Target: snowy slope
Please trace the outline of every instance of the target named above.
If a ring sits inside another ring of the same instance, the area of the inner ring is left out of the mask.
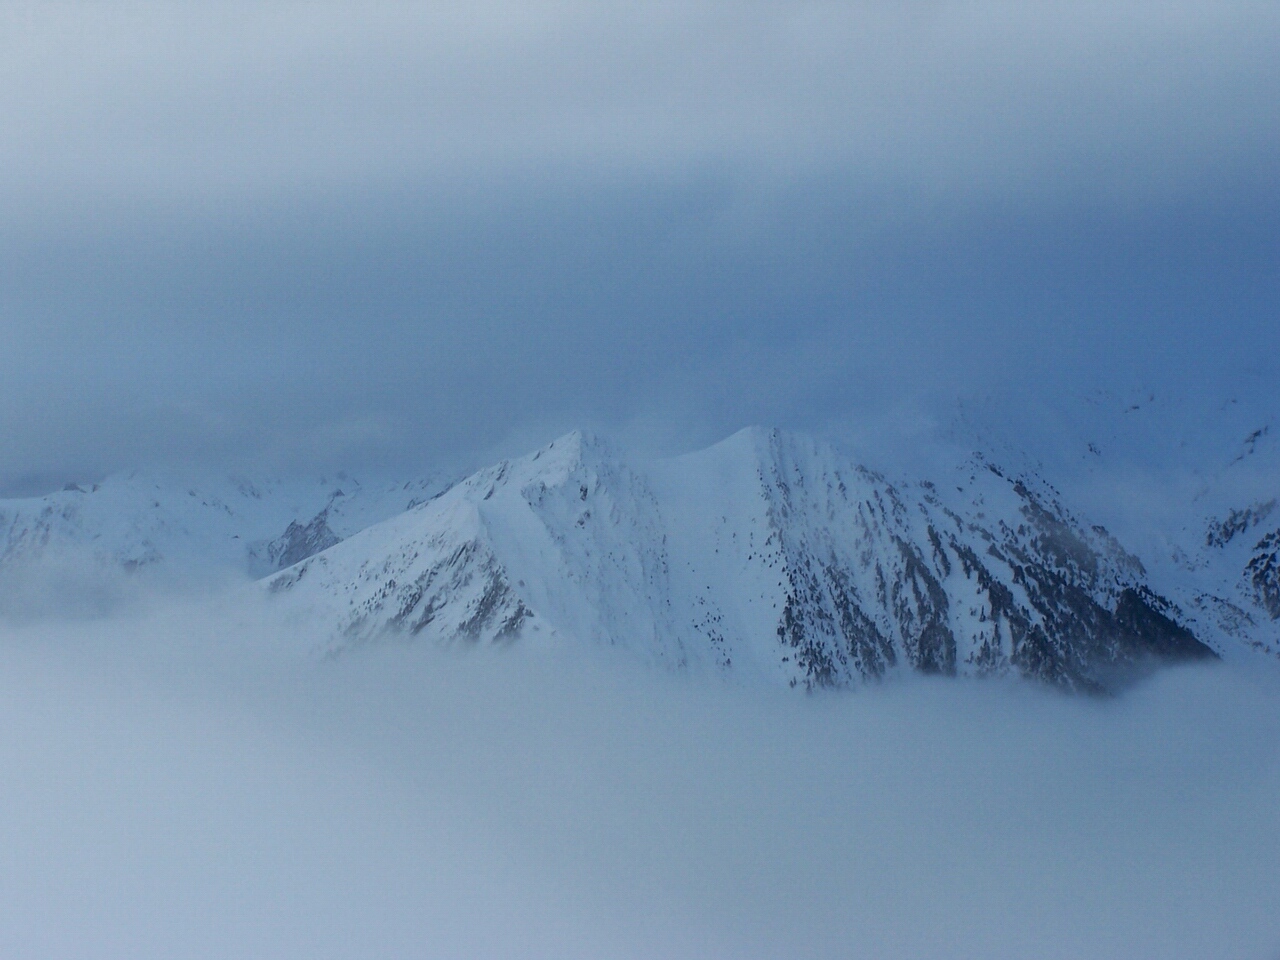
[[[1081,525],[1064,510],[1049,487],[1033,477],[1012,478],[978,458],[960,463],[930,481],[891,481],[825,444],[775,431],[748,429],[705,451],[662,462],[633,466],[601,440],[575,432],[529,456],[481,471],[437,499],[358,534],[270,579],[270,589],[282,602],[320,615],[337,647],[387,636],[420,636],[444,643],[587,642],[628,646],[652,661],[697,669],[723,669],[793,686],[839,685],[900,670],[947,674],[1020,673],[1073,689],[1103,689],[1148,660],[1213,656],[1175,621],[1177,613],[1149,587],[1142,564],[1101,529]]]
[[[1269,654],[1280,655],[1280,443],[1267,423],[1249,432],[1240,442],[1237,453],[1206,476],[1185,510],[1185,522],[1170,527],[1158,549],[1152,550],[1154,576],[1186,610],[1189,622],[1205,637],[1232,640]]]
[[[1056,429],[1019,432],[1003,409],[971,412],[957,432],[967,445],[989,451],[996,459],[1054,478],[1076,508],[1101,521],[1142,558],[1153,586],[1177,605],[1186,623],[1212,646],[1228,650],[1242,646],[1280,656],[1280,421],[1259,385],[1244,381],[1235,395],[1209,398],[1140,391],[1122,396],[1094,390],[1082,403],[1059,409]]]
[[[195,583],[212,575],[237,573],[261,576],[299,560],[439,492],[444,485],[436,481],[363,485],[349,476],[301,481],[255,481],[227,478],[190,482],[174,476],[137,473],[109,477],[98,485],[73,486],[43,497],[0,500],[0,590],[8,601],[16,601],[35,584],[44,587],[66,579],[65,602],[75,605],[73,593],[99,577],[129,571],[162,581]]]

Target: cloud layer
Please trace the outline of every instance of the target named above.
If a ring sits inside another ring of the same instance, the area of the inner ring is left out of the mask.
[[[380,464],[402,471],[475,463],[579,425],[597,426],[687,448],[757,421],[817,430],[857,420],[929,421],[962,393],[1038,394],[1050,407],[1081,379],[1221,384],[1276,346],[1276,239],[1280,17],[1271,4],[820,4],[470,5],[464,14],[435,5],[207,4],[6,5],[0,35],[0,199],[0,309],[6,337],[0,360],[0,484],[10,491],[160,460],[300,470]]]
[[[1165,672],[1117,702],[1078,701],[1028,687],[916,680],[834,697],[777,694],[645,673],[614,657],[452,657],[435,649],[383,648],[320,664],[300,664],[289,651],[306,638],[207,607],[183,607],[72,626],[50,621],[0,636],[0,758],[3,762],[0,945],[7,957],[437,956],[976,957],[1269,957],[1280,941],[1274,910],[1280,837],[1271,810],[1280,779],[1275,675],[1248,678],[1224,667]]]
[[[601,178],[626,170],[668,175],[706,164],[792,176],[806,172],[853,169],[861,179],[917,185],[1043,188],[1043,180],[1082,179],[1125,190],[1186,181],[1277,149],[1275,126],[1262,122],[1280,81],[1274,56],[1280,17],[1267,3],[1161,4],[854,3],[593,5],[493,3],[470,5],[465,12],[421,3],[373,9],[349,4],[200,5],[196,4],[9,5],[5,55],[6,193],[47,187],[188,199],[244,191],[268,193],[543,172]]]

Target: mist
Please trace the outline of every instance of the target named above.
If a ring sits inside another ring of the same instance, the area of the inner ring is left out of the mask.
[[[9,957],[601,957],[1274,957],[1280,948],[1277,793],[1280,788],[1280,675],[1224,666],[1164,670],[1117,700],[1073,699],[1026,683],[902,680],[809,697],[715,678],[653,672],[607,650],[452,652],[392,642],[317,660],[305,627],[278,622],[236,592],[218,599],[158,601],[98,620],[44,620],[0,627],[0,807],[0,951]]]

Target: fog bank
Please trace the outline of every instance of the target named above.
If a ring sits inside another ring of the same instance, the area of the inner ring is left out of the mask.
[[[464,654],[407,646],[372,647],[328,662],[296,656],[306,640],[189,604],[155,615],[1,628],[0,649],[0,952],[7,957],[1027,957],[1272,957],[1280,946],[1280,824],[1280,681],[1221,668],[1167,670],[1116,701],[1073,700],[1020,684],[911,681],[811,697],[644,671],[608,654]]]

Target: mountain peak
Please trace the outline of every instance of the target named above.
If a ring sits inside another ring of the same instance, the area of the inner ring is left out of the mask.
[[[927,483],[895,487],[824,443],[775,429],[750,427],[701,452],[638,467],[625,462],[602,440],[578,430],[521,459],[502,462],[465,480],[434,506],[342,542],[273,584],[318,607],[348,598],[333,624],[336,643],[406,632],[445,642],[511,642],[522,636],[622,645],[667,665],[723,670],[795,686],[842,685],[900,670],[947,674],[1017,673],[1073,689],[1101,690],[1144,660],[1214,655],[1175,621],[1176,611],[1147,584],[1140,566],[1121,562],[1108,539],[1001,473],[974,468],[975,490],[944,502]]]

